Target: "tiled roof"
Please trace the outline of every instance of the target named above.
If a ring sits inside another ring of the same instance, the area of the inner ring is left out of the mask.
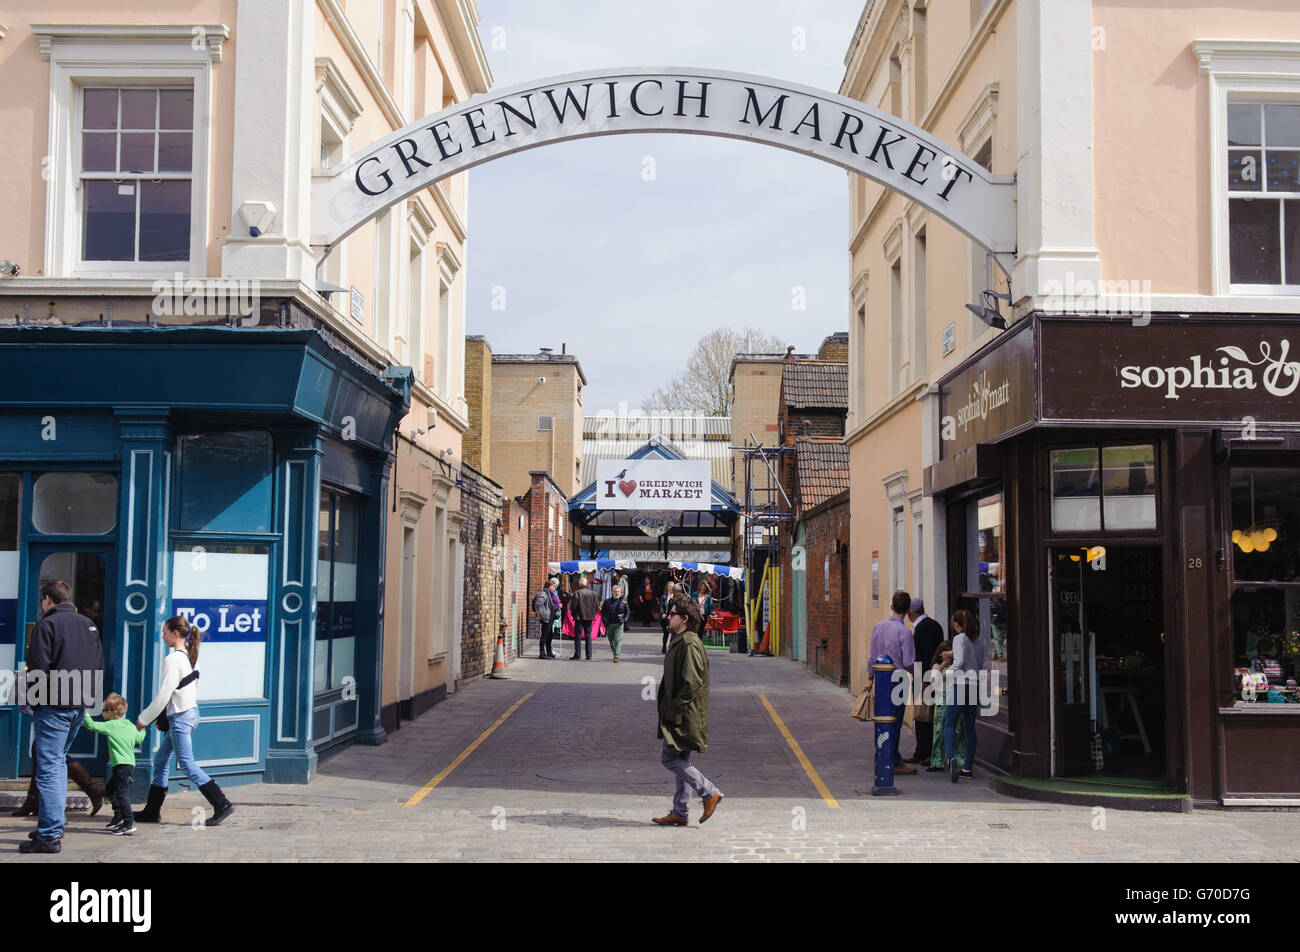
[[[796,408],[819,408],[848,410],[848,379],[846,363],[810,360],[787,362],[783,372],[784,401],[786,406]]]
[[[801,511],[805,512],[849,488],[849,455],[847,447],[840,441],[821,438],[799,438],[796,442],[796,451]]]

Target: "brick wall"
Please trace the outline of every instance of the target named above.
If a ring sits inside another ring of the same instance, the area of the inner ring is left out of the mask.
[[[465,339],[465,387],[470,427],[463,436],[462,447],[464,461],[483,473],[491,473],[491,434],[492,376],[491,347],[484,337],[470,336]]]
[[[464,593],[462,627],[462,674],[465,682],[490,673],[494,661],[496,640],[503,626],[502,603],[504,531],[502,525],[502,488],[465,463],[461,468],[461,512],[465,517],[460,537],[465,549]],[[507,645],[507,660],[512,658],[513,646]]]
[[[530,491],[532,471],[550,472],[563,492],[571,496],[579,487],[575,471],[581,452],[582,410],[576,399],[580,373],[575,362],[557,359],[550,363],[510,363],[499,358],[492,363],[490,442],[491,463],[488,473],[513,498]],[[552,431],[538,430],[539,416],[552,416]]]
[[[848,331],[831,334],[823,341],[818,351],[816,359],[841,363],[848,363],[849,343]]]
[[[847,617],[849,589],[848,541],[849,537],[849,509],[847,493],[842,493],[815,509],[804,519],[806,571],[805,584],[806,645],[804,662],[810,670],[838,684],[848,684],[847,642],[849,635]],[[782,601],[782,656],[791,657],[793,575],[789,551],[783,556]],[[839,551],[832,552],[832,540],[839,540]],[[827,558],[829,558],[829,589],[827,585]]]

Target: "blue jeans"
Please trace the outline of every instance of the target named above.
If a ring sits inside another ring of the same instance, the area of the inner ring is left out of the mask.
[[[210,778],[198,765],[193,756],[192,741],[192,732],[199,719],[198,707],[194,707],[183,713],[168,717],[170,730],[161,733],[162,739],[153,761],[152,785],[166,790],[168,783],[170,761],[173,749],[180,767],[196,785],[201,787],[209,782]]]
[[[38,707],[33,711],[33,732],[34,771],[40,800],[37,832],[39,837],[52,840],[60,839],[64,829],[68,779],[67,768],[67,754],[74,742],[86,712],[81,709]]]
[[[958,716],[963,719],[966,742],[966,759],[962,767],[967,771],[973,770],[976,750],[976,718],[979,708],[979,704],[949,704],[945,710],[944,729],[944,745],[945,763],[953,758],[956,744],[955,734]]]

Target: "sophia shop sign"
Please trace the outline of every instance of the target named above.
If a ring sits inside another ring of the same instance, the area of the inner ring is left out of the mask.
[[[1016,245],[1015,184],[1010,176],[993,176],[978,163],[927,132],[873,106],[833,93],[751,75],[700,69],[631,68],[573,74],[480,95],[411,123],[359,150],[351,160],[312,178],[312,245],[325,247],[321,262],[343,238],[396,203],[448,177],[493,159],[545,144],[611,134],[668,132],[729,137],[799,152],[870,178],[936,214],[988,250],[1008,274]]]

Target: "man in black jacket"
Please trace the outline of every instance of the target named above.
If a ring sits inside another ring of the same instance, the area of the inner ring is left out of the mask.
[[[26,698],[33,711],[35,774],[40,798],[38,827],[34,838],[18,847],[22,853],[60,853],[68,780],[67,757],[88,708],[97,713],[101,707],[103,694],[103,656],[99,630],[89,618],[78,613],[71,601],[71,588],[65,580],[47,580],[40,582],[39,603],[42,614],[33,631],[27,662]]]
[[[32,748],[35,758],[36,789],[40,792],[40,818],[34,838],[18,846],[18,853],[60,853],[64,831],[64,810],[68,804],[68,754],[88,709],[99,711],[104,692],[104,650],[99,641],[99,629],[85,615],[77,614],[70,585],[61,579],[40,582],[40,619],[31,633],[31,649],[27,656],[26,701],[31,706]]]
[[[922,673],[928,670],[935,652],[944,639],[944,630],[939,622],[926,616],[923,600],[919,598],[912,598],[907,616],[913,627],[913,637],[915,648],[915,659]],[[916,720],[915,725],[917,741],[915,754],[911,759],[912,763],[928,763],[932,755],[933,722]],[[913,691],[917,690],[918,684],[914,682]]]
[[[574,653],[570,660],[578,660],[581,656],[582,645],[585,640],[586,660],[592,660],[591,634],[594,622],[600,611],[601,603],[599,598],[589,585],[587,578],[584,576],[579,578],[579,590],[571,604],[574,620]]]

